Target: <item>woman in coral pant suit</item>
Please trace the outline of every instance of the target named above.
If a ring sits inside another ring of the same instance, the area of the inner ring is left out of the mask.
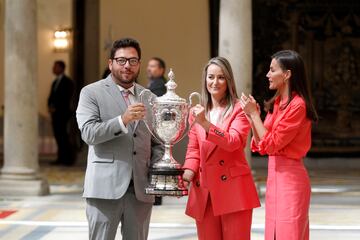
[[[316,111],[311,101],[306,83],[304,63],[299,55],[295,51],[286,50],[275,53],[272,57],[270,69],[267,75],[270,84],[269,88],[277,90],[276,94],[268,103],[268,112],[264,123],[262,123],[256,101],[250,94],[249,98],[243,94],[241,98],[241,104],[248,117],[253,131],[252,150],[269,156],[265,207],[266,211],[265,240],[309,240],[309,224],[308,215],[311,191],[309,178],[303,163],[303,158],[311,147],[311,120],[317,121]]]
[[[186,210],[186,214],[196,219],[198,238],[204,240],[232,240],[236,239],[249,240],[250,236],[252,219],[252,209],[260,205],[257,193],[250,169],[245,158],[244,151],[250,126],[237,98],[234,80],[230,64],[225,58],[217,57],[210,60],[204,69],[203,75],[202,92],[204,106],[197,104],[191,111],[190,122],[196,122],[189,134],[189,141],[184,168],[183,179],[188,182],[192,182]]]

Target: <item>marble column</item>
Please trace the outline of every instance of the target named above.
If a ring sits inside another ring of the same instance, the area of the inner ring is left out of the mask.
[[[238,95],[240,98],[242,91],[246,94],[250,94],[252,90],[252,14],[252,0],[222,0],[220,3],[219,30],[219,56],[222,56],[226,58],[230,61],[233,71]],[[246,148],[246,156],[250,164],[251,156],[248,145]]]
[[[5,0],[5,22],[4,26],[5,38],[4,54],[5,66],[5,94],[4,129],[4,164],[1,170],[0,181],[0,195],[44,195],[49,193],[49,187],[46,180],[42,179],[39,174],[38,153],[38,114],[37,79],[37,22],[36,17],[37,0]]]

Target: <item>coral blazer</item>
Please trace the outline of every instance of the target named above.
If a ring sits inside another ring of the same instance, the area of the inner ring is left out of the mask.
[[[192,181],[186,210],[186,214],[194,218],[200,222],[203,218],[209,194],[210,195],[214,214],[216,216],[225,214],[259,207],[260,203],[250,169],[245,158],[244,149],[245,148],[250,126],[245,114],[242,110],[238,101],[234,107],[233,111],[220,126],[211,125],[208,133],[199,125],[196,123],[189,133],[189,141],[184,165],[184,169],[190,169],[194,171],[195,175]],[[189,122],[194,121],[191,116]]]

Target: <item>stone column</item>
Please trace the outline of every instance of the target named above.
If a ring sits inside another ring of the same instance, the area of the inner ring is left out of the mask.
[[[39,176],[38,151],[38,110],[37,87],[37,22],[36,17],[37,0],[5,0],[5,52],[4,56],[5,62],[5,100],[4,123],[4,165],[1,170],[0,181],[0,195],[43,195],[48,194],[49,190],[47,182]]]
[[[292,13],[290,18],[291,34],[291,47],[296,51],[298,51],[299,44],[298,41],[298,37],[299,19],[299,13],[297,12],[293,13]]]
[[[222,0],[220,3],[219,32],[219,55],[228,59],[232,65],[238,96],[240,97],[242,92],[249,94],[252,90],[252,14],[252,0]],[[251,156],[248,145],[246,148],[246,156],[250,164]]]

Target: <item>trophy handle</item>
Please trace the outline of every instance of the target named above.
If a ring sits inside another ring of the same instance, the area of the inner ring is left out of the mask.
[[[151,107],[153,104],[153,100],[152,102],[153,97],[152,96],[152,92],[150,90],[146,89],[145,89],[139,93],[140,102],[145,104],[145,102],[148,102]],[[159,143],[163,143],[159,138],[155,136],[155,135],[149,126],[147,119],[146,115],[144,119],[142,119],[146,127],[151,134]],[[144,99],[145,93],[148,93],[151,97],[147,99]]]
[[[189,108],[192,107],[192,102],[193,104],[192,100],[192,97],[195,96],[198,98],[200,104],[201,102],[201,96],[198,92],[194,92],[190,94],[189,97]],[[191,125],[190,125],[186,134],[189,132],[193,125],[194,125],[195,121],[193,121]],[[189,112],[188,113],[189,115]]]
[[[188,108],[192,107],[193,102],[192,101],[193,96],[196,96],[198,99],[200,104],[201,102],[201,96],[200,94],[196,92],[192,92],[189,96],[189,103]],[[191,125],[187,127],[187,128],[181,138],[179,139],[175,142],[173,143],[175,144],[179,142],[188,134],[190,130],[193,126],[195,123],[195,121],[193,121]],[[187,117],[188,120],[189,114],[189,110],[186,117]],[[187,119],[186,122],[188,122]]]
[[[152,93],[149,89],[145,89],[141,91],[139,95],[140,101],[140,102],[144,103],[144,95],[145,93],[149,93],[151,97]],[[152,98],[146,100],[148,101],[150,105],[153,105],[151,99]]]
[[[191,108],[192,104],[192,98],[193,96],[197,96],[200,104],[201,102],[201,95],[200,94],[196,92],[192,92],[189,96],[189,104]]]

